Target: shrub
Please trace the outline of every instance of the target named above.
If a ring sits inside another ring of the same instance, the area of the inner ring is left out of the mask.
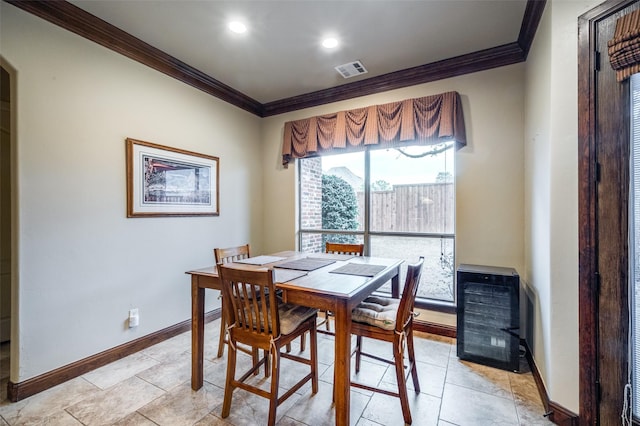
[[[358,230],[358,224],[357,219],[358,209],[357,198],[354,190],[345,180],[337,176],[331,175],[322,175],[322,229],[345,230]],[[356,237],[351,235],[323,235],[323,246],[328,241],[339,243],[357,243]]]

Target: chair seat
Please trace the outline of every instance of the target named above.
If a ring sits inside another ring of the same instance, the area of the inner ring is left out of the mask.
[[[295,331],[302,323],[317,314],[317,309],[284,303],[280,303],[278,307],[280,323],[280,330],[282,334],[287,335]]]
[[[291,304],[280,302],[278,305],[280,324],[280,331],[281,335],[288,335],[295,331],[297,328],[307,320],[317,314],[317,309]],[[260,331],[265,331],[265,323],[263,314],[260,311],[259,320],[259,327]],[[250,312],[245,309],[245,317],[249,316]],[[269,304],[267,301],[266,305],[268,308]],[[252,300],[250,297],[248,300]]]
[[[357,307],[352,310],[352,320],[357,322],[364,323],[386,330],[395,330],[397,313],[399,307],[400,301],[396,299],[374,296],[370,296],[360,303]]]

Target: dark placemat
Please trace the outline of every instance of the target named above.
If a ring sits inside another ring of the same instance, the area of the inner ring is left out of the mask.
[[[237,263],[257,265],[262,265],[279,261],[287,259],[284,257],[262,255],[260,256],[252,257],[234,261]]]
[[[312,271],[331,264],[336,262],[334,260],[312,259],[306,258],[298,259],[273,266],[275,268],[292,269],[296,270],[307,271]]]
[[[382,265],[378,265],[355,263],[347,263],[347,264],[329,272],[333,273],[363,276],[372,277],[386,268],[386,266]]]

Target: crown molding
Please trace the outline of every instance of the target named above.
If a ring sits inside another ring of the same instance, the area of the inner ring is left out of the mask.
[[[521,28],[517,42],[523,51],[525,59],[527,57],[544,10],[547,0],[528,0],[525,11]]]
[[[518,40],[507,44],[367,79],[301,95],[262,104],[246,95],[108,23],[64,0],[37,0],[31,1],[3,0],[8,3],[163,73],[260,117],[264,117],[349,99],[490,69],[525,61],[544,9],[547,0],[528,0]]]
[[[331,88],[267,103],[263,105],[264,116],[270,116],[329,103],[382,92],[476,72],[524,61],[524,53],[516,41],[508,44],[440,61],[419,66]]]
[[[228,86],[166,53],[154,47],[66,1],[56,0],[36,0],[32,1],[10,0],[3,0],[8,3],[121,54],[227,102],[252,113],[260,116],[262,112],[262,105],[257,101]]]

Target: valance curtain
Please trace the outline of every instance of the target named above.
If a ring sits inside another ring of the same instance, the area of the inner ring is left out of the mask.
[[[392,147],[402,146],[404,142],[414,141],[424,145],[431,145],[454,140],[459,148],[466,145],[466,136],[461,101],[458,92],[449,92],[441,94],[355,109],[288,122],[284,126],[284,139],[282,152],[283,164],[285,168],[293,158],[302,158],[345,149],[361,149],[367,146],[376,145]]]
[[[616,77],[619,82],[623,81],[635,73],[640,72],[640,9],[622,17],[617,20],[614,36],[608,43],[608,50],[611,66],[616,72]]]

